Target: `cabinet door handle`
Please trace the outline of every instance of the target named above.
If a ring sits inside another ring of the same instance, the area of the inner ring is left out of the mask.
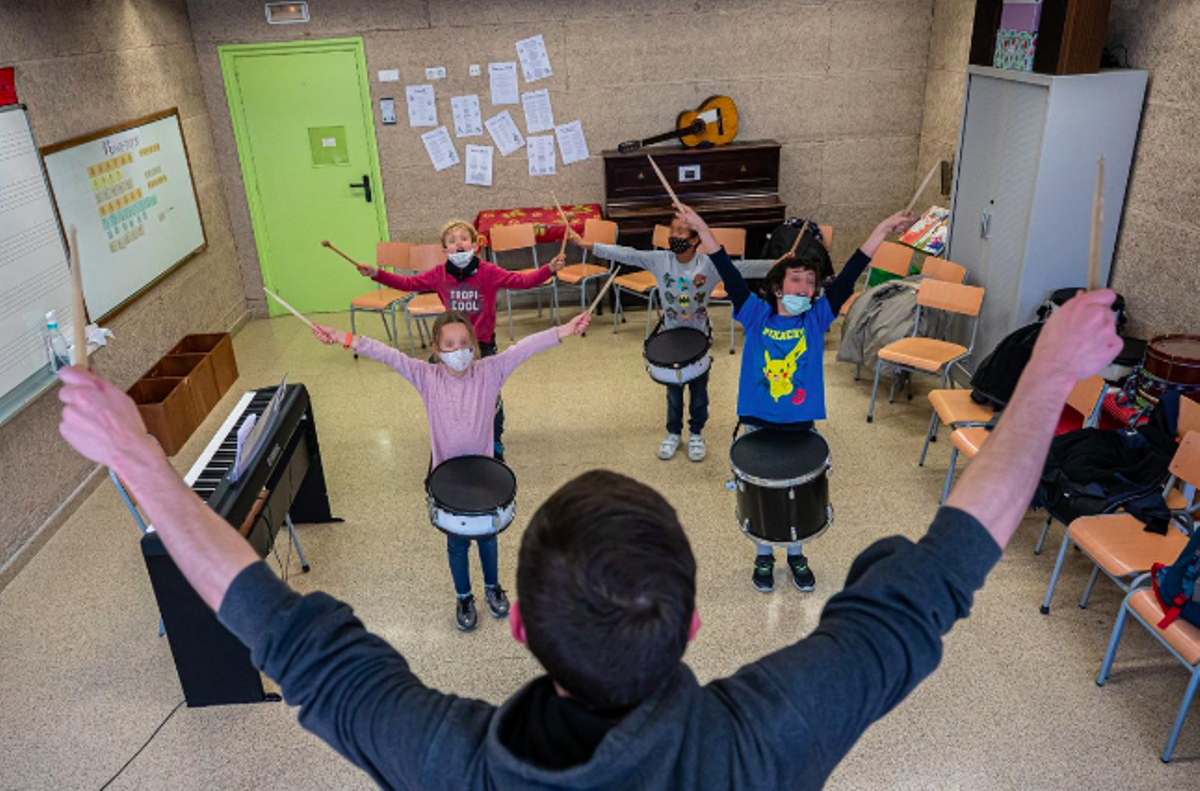
[[[990,232],[990,225],[992,217],[990,213],[986,211],[981,212],[980,227],[981,238],[988,239]]]

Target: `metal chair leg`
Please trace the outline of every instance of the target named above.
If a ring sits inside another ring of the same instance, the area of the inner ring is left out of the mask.
[[[868,423],[873,423],[873,415],[875,407],[881,372],[882,361],[877,359],[875,371],[874,380],[869,407],[866,419]]]
[[[303,573],[309,573],[310,567],[305,556],[295,527],[289,513],[285,517],[285,524],[289,532],[291,540],[301,563],[301,568]]]
[[[653,313],[653,309],[655,296],[655,290],[652,289],[648,294],[647,304],[646,327],[644,337],[649,338],[652,326],[651,323],[651,317]]]
[[[1050,605],[1052,597],[1064,563],[1068,548],[1071,543],[1069,528],[1064,532],[1063,541],[1054,567],[1045,599],[1040,611],[1044,615],[1048,615],[1050,611]]]
[[[356,328],[356,310],[352,305],[350,309],[351,331],[351,335],[357,335]],[[354,358],[357,359],[358,358],[358,354],[354,353]]]
[[[1086,609],[1087,605],[1100,571],[1100,567],[1097,564],[1093,569],[1080,601],[1079,605],[1081,609]]]
[[[613,333],[616,334],[619,328],[619,319],[623,314],[623,310],[621,300],[621,289],[618,285],[614,291],[613,329]]]
[[[1102,687],[1108,678],[1125,625],[1129,610],[1127,599],[1122,602],[1101,667],[1096,680],[1096,684]]]
[[[930,443],[937,433],[939,425],[938,412],[934,408],[931,415],[930,425],[926,435],[925,441],[919,459],[919,466],[923,467],[927,454]]]
[[[952,484],[959,451],[956,446],[952,452],[949,465],[943,487],[939,504],[943,504],[949,495]]]
[[[385,313],[381,312],[378,314],[384,327],[389,344],[395,347],[396,344],[387,321],[387,317]]]
[[[410,348],[410,355],[416,355],[416,349],[411,326],[412,316],[406,308],[405,312],[406,332],[408,336]]]
[[[1175,721],[1161,759],[1165,763],[1169,763],[1185,718],[1200,683],[1200,667],[1192,671],[1191,679],[1185,692]]]
[[[855,368],[854,381],[860,381],[861,363],[855,363]]]
[[[1042,530],[1034,550],[1036,555],[1040,555],[1044,546],[1050,528],[1053,521],[1053,516],[1048,516],[1047,520]]]

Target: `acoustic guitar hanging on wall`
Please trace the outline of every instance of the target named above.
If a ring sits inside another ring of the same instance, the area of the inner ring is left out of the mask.
[[[719,146],[733,142],[738,130],[738,110],[732,99],[726,96],[718,95],[707,98],[696,111],[683,111],[677,117],[675,130],[640,140],[632,140],[621,143],[617,149],[622,153],[629,153],[654,144],[676,139],[686,148]]]

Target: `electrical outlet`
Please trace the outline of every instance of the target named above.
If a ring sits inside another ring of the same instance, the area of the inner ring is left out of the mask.
[[[701,178],[701,169],[700,165],[688,165],[686,166],[680,166],[678,170],[678,182],[683,183],[699,181]]]
[[[425,70],[426,79],[431,80],[446,79],[446,67],[427,67]]]
[[[481,66],[478,64],[471,64],[469,67],[469,75],[475,77],[481,76]]]

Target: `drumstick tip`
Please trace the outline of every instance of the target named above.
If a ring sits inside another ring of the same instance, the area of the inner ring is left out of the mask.
[[[327,240],[322,240],[320,243],[321,246],[327,248],[331,248],[332,246],[330,241],[326,239]]]

